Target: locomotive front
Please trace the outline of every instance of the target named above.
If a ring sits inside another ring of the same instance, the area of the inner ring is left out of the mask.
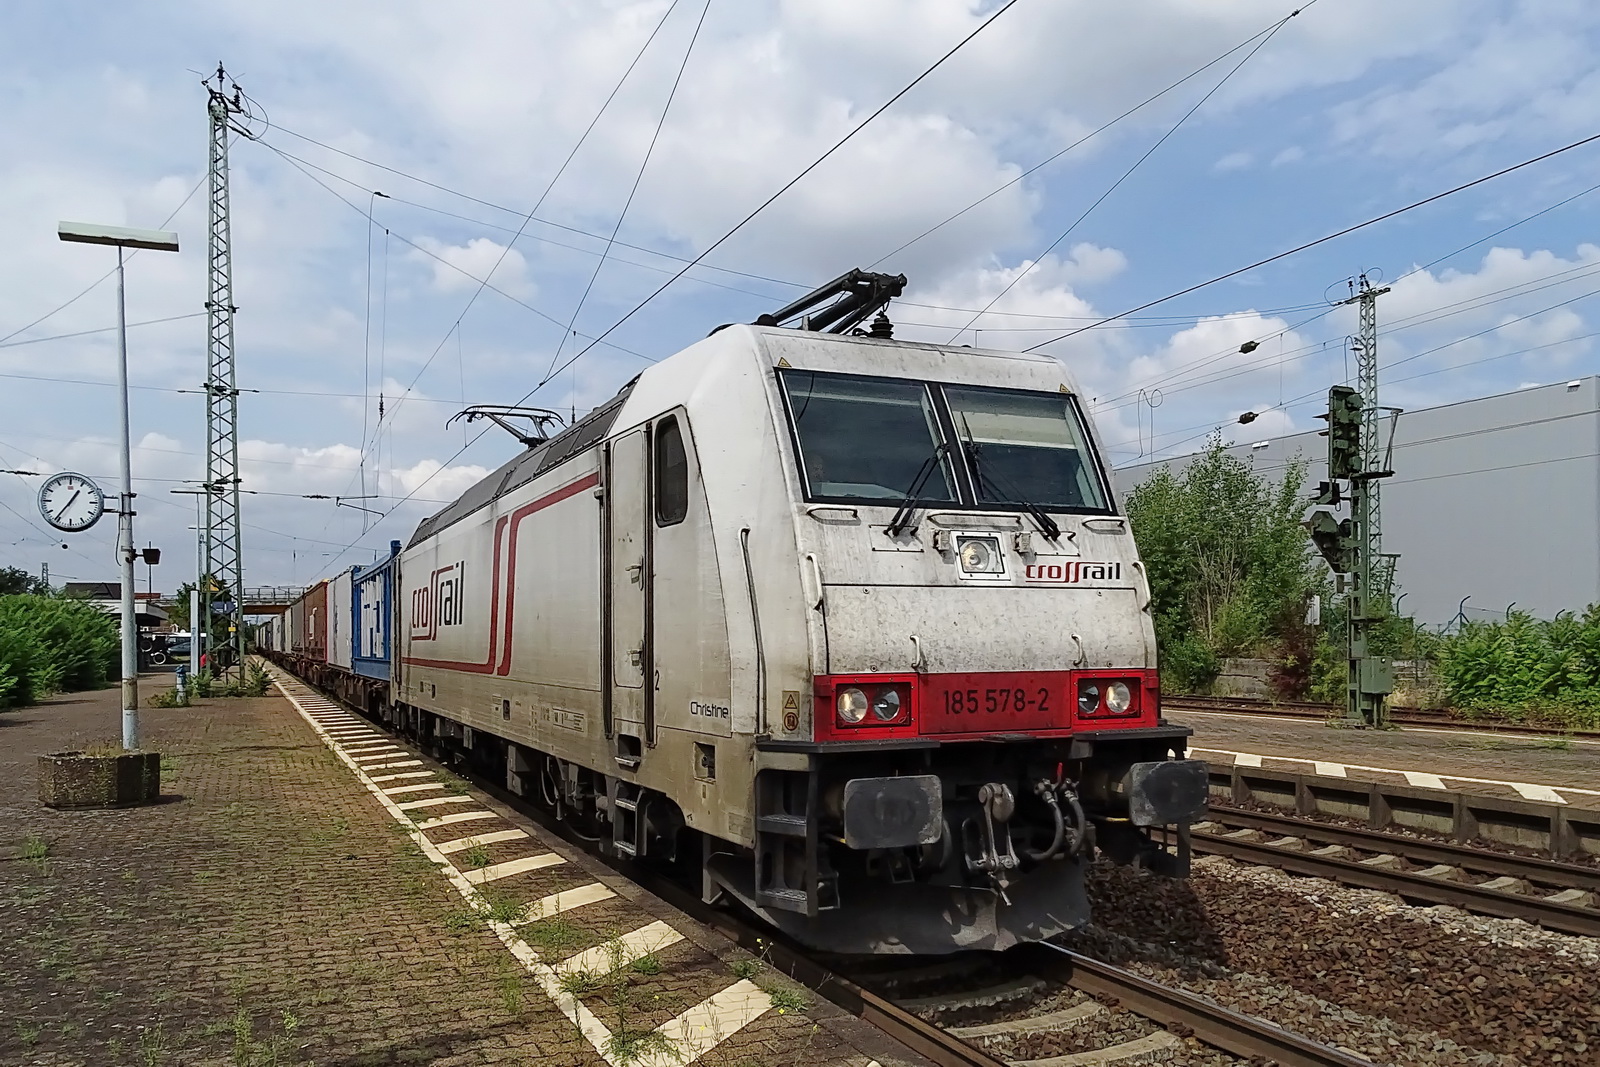
[[[760,527],[766,541],[780,524],[798,567],[804,645],[786,657],[781,633],[769,638],[762,671],[807,668],[809,685],[799,692],[771,682],[764,728],[754,736],[753,865],[727,854],[707,857],[709,879],[808,943],[842,951],[947,952],[965,948],[999,949],[1049,936],[1087,921],[1083,868],[1094,854],[1178,876],[1188,871],[1187,825],[1205,809],[1205,765],[1183,758],[1189,730],[1162,720],[1148,584],[1086,413],[1062,365],[1049,358],[787,330],[754,329],[789,510]]]

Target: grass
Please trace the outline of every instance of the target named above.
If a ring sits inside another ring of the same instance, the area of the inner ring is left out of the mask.
[[[522,981],[522,976],[517,972],[505,971],[500,975],[498,983],[500,997],[507,1013],[515,1016],[521,1014],[525,1003]]]
[[[1572,746],[1572,741],[1567,738],[1546,738],[1538,740],[1535,744],[1538,748],[1556,751],[1569,751]]]
[[[482,868],[488,866],[490,862],[490,855],[488,850],[483,844],[477,844],[468,849],[463,855],[465,862],[475,868]]]
[[[556,954],[580,944],[585,937],[585,932],[570,921],[557,917],[537,921],[523,928],[519,933],[523,940],[545,954]]]
[[[643,976],[651,976],[660,974],[664,968],[657,954],[649,953],[634,960],[630,967],[633,973]]]
[[[49,854],[49,845],[41,835],[34,833],[29,835],[23,844],[20,855],[22,859],[33,863],[42,868]]]
[[[753,979],[761,970],[761,963],[754,959],[745,958],[734,961],[730,969],[735,977],[745,980]]]
[[[138,1040],[140,1063],[145,1067],[160,1067],[167,1049],[167,1043],[164,1028],[159,1024],[153,1027],[144,1028],[139,1031]]]

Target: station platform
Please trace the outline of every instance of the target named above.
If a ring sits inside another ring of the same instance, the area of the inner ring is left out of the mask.
[[[0,713],[0,943],[1,1063],[39,1065],[305,1063],[371,1064],[712,1065],[893,1065],[925,1063],[865,1024],[798,988],[713,933],[311,691],[286,682],[293,696],[202,700],[189,708],[141,710],[145,744],[163,753],[162,803],[117,811],[53,812],[35,799],[35,757],[48,752],[118,745],[118,690],[66,695],[39,706]],[[169,683],[157,675],[140,685],[145,696]]]
[[[1190,753],[1215,765],[1276,770],[1480,795],[1487,797],[1600,809],[1600,739],[1556,738],[1515,733],[1414,726],[1382,731],[1337,728],[1313,720],[1185,709],[1171,713],[1170,720],[1193,728]]]

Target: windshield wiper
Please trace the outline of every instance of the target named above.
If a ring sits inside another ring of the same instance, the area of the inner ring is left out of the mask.
[[[997,471],[990,472],[980,465],[981,447],[973,438],[963,412],[962,419],[964,435],[962,442],[975,482],[980,489],[986,483],[1000,490],[1006,502],[1021,506],[1034,521],[1041,533],[1051,542],[1059,542],[1061,531],[1057,523],[1036,504],[1024,498],[1009,481]]]
[[[929,478],[942,460],[949,447],[947,443],[942,443],[935,447],[930,455],[919,468],[912,482],[890,522],[885,528],[885,533],[891,538],[896,538],[909,527],[914,534],[916,528],[910,525],[916,509],[916,501]]]

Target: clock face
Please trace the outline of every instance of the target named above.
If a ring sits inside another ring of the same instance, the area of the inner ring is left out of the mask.
[[[86,476],[64,471],[48,479],[40,489],[39,506],[43,518],[55,528],[71,532],[83,531],[93,526],[104,512],[104,497],[97,485]]]

